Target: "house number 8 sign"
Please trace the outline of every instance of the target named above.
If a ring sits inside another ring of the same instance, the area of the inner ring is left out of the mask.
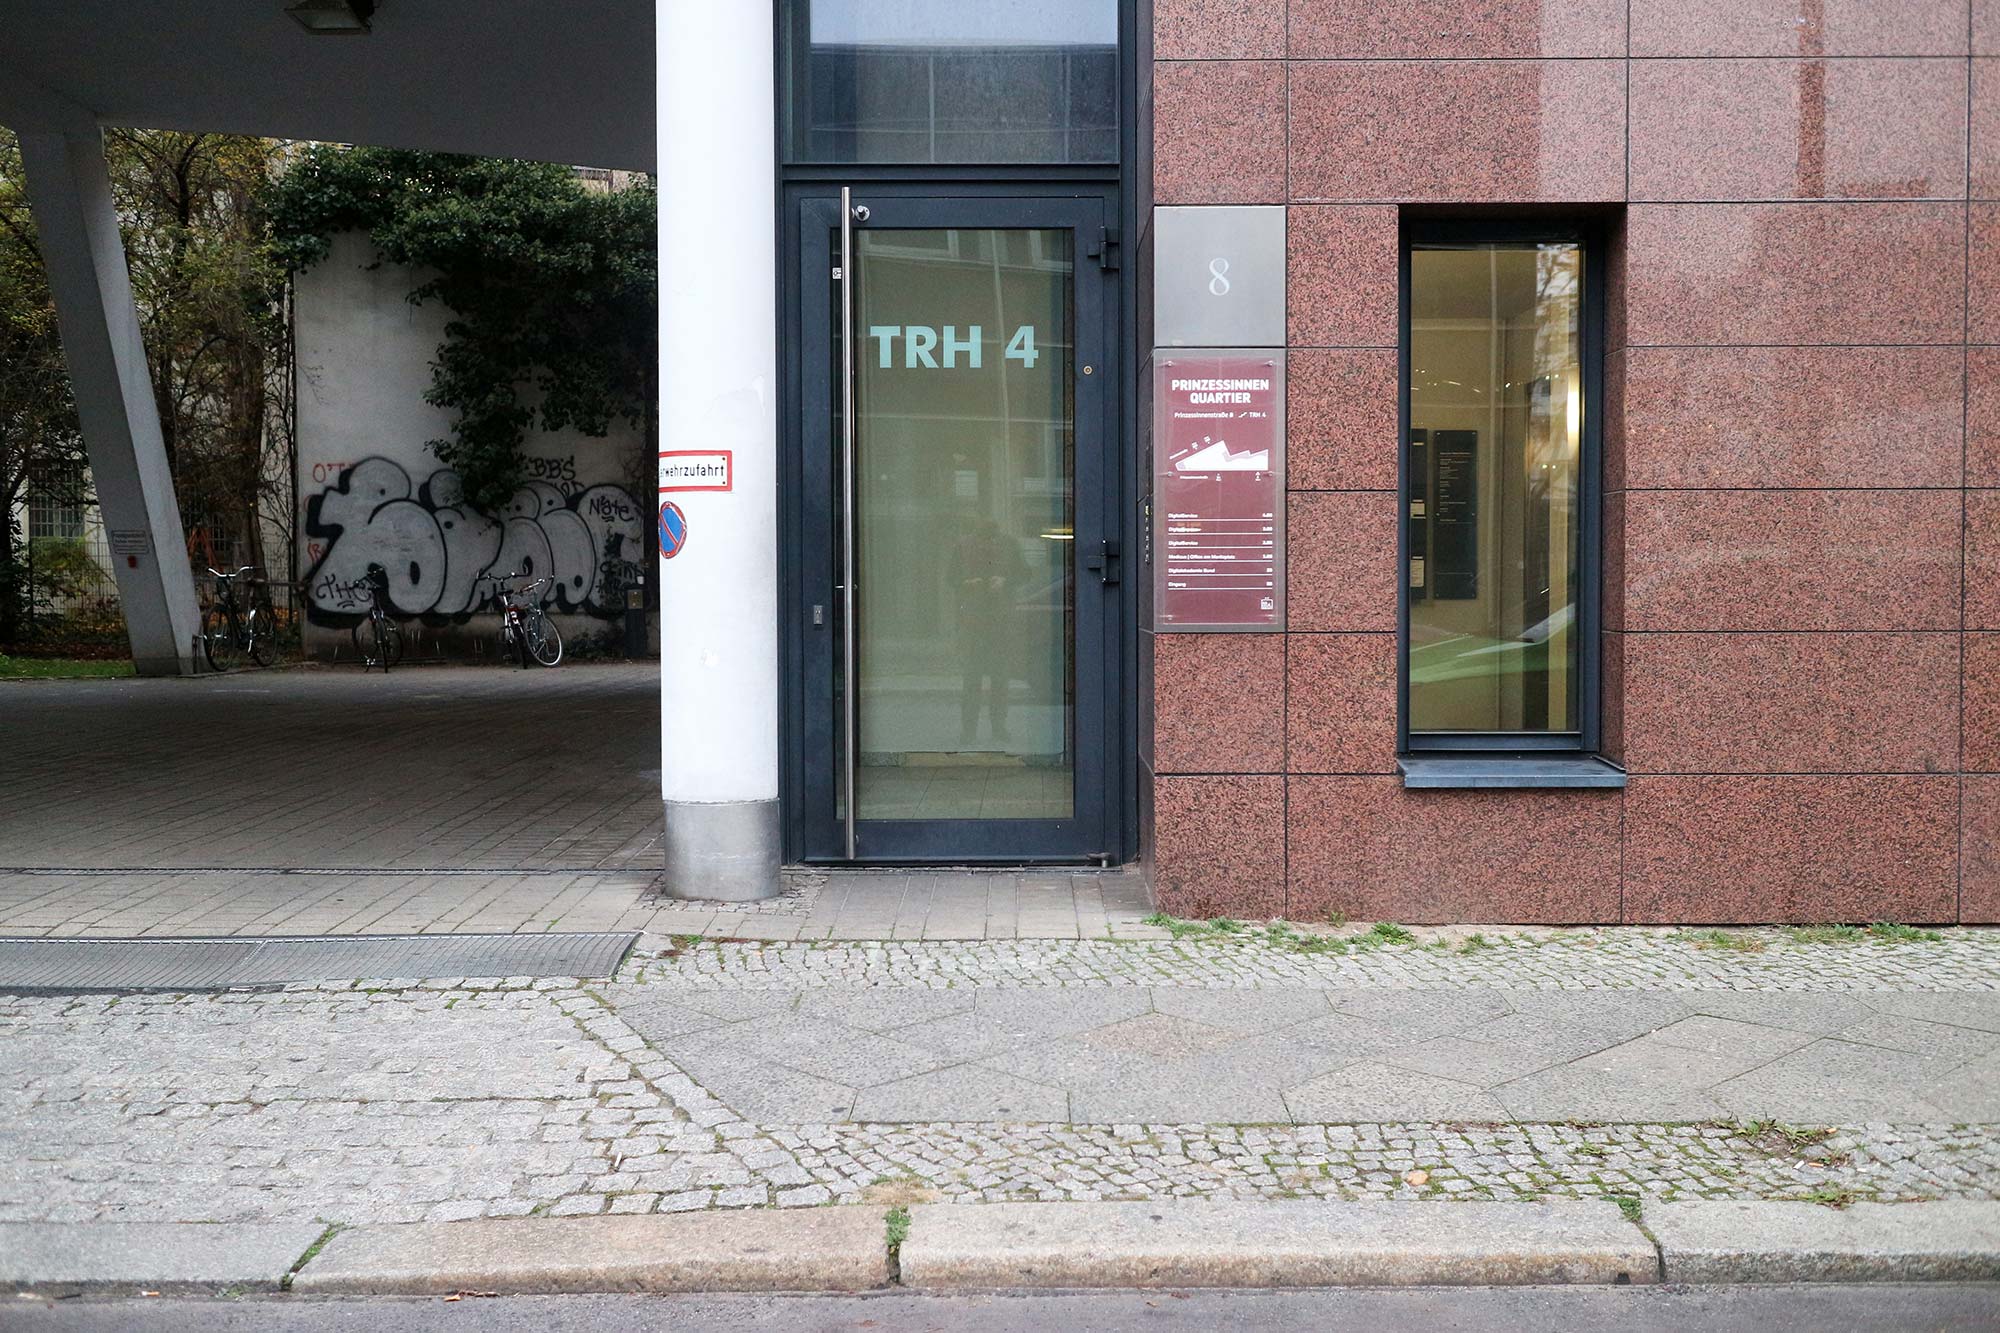
[[[1281,207],[1162,207],[1155,211],[1155,345],[1163,347],[1277,348],[1285,345],[1285,210]]]

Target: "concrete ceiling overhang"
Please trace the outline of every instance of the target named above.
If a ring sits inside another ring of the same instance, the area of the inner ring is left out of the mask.
[[[584,166],[652,170],[655,160],[654,0],[380,0],[370,35],[334,37],[310,35],[283,12],[289,0],[0,0],[0,125],[90,117],[101,124],[346,142],[545,160]],[[682,0],[687,3],[755,3],[761,0]]]

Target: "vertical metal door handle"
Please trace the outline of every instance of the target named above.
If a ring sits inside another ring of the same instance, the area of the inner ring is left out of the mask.
[[[856,215],[850,187],[841,187],[840,263],[842,446],[841,459],[842,549],[843,760],[842,764],[844,856],[850,861],[856,858],[856,800],[858,689],[856,675],[855,574],[855,449],[856,445],[854,327],[855,258],[853,251],[853,225]]]

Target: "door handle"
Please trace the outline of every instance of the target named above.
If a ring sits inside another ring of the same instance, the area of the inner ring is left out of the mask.
[[[1098,574],[1103,586],[1114,586],[1120,584],[1120,549],[1117,541],[1106,540],[1099,543],[1099,552],[1086,558],[1085,569]]]

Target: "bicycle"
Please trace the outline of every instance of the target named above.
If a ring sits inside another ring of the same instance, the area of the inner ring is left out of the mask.
[[[518,590],[505,587],[506,581],[526,577],[525,570],[501,577],[498,593],[502,615],[502,654],[516,654],[523,669],[532,661],[546,667],[554,667],[560,662],[563,648],[560,633],[540,607],[538,594],[552,584],[552,578],[546,577],[534,580]]]
[[[386,604],[387,582],[386,572],[378,565],[371,565],[365,579],[370,595],[370,606],[365,619],[356,623],[352,629],[353,644],[365,670],[378,664],[385,673],[402,659],[404,646],[401,629],[391,617]]]
[[[211,669],[220,672],[240,666],[246,654],[257,666],[269,666],[276,625],[267,592],[251,598],[248,607],[238,606],[236,586],[256,570],[255,566],[243,566],[228,574],[210,567],[206,572],[215,580],[216,596],[203,611],[201,626],[202,653]]]

